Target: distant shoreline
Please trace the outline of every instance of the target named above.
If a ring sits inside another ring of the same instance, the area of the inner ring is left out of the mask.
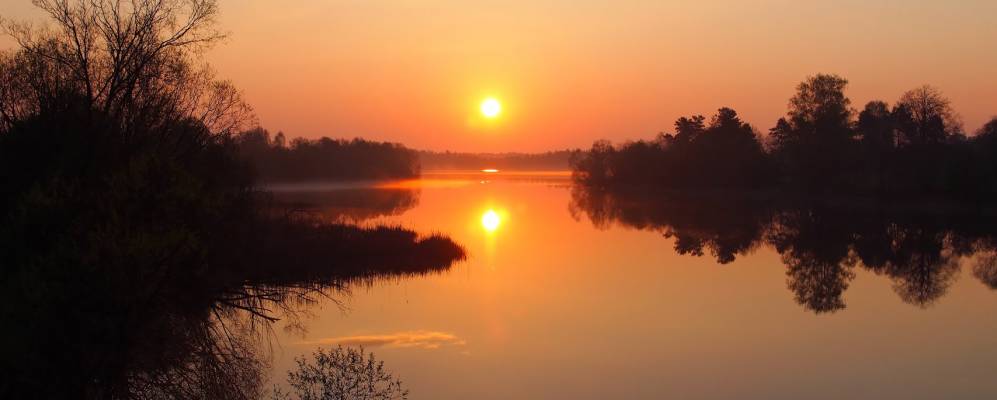
[[[378,180],[373,179],[288,181],[260,182],[258,189],[275,192],[316,191],[354,190],[379,189],[411,189],[427,187],[445,187],[460,186],[465,184],[486,182],[499,180],[506,181],[548,181],[564,183],[569,183],[571,178],[571,170],[521,170],[499,171],[492,173],[479,170],[450,170],[433,170],[423,171],[419,177],[407,178],[389,178]]]

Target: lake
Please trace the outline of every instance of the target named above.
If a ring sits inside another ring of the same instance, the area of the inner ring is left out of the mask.
[[[649,195],[592,194],[573,186],[567,172],[522,173],[426,172],[421,180],[383,183],[273,185],[277,198],[312,210],[329,219],[368,224],[398,225],[424,233],[445,233],[467,248],[468,260],[443,273],[378,281],[333,294],[307,309],[303,330],[276,330],[273,365],[275,383],[283,380],[294,359],[321,346],[364,345],[411,390],[411,399],[470,399],[739,398],[767,399],[914,398],[997,398],[997,318],[997,257],[989,244],[993,231],[986,219],[958,213],[922,215],[912,211],[770,206],[766,200],[710,199],[665,200]]]

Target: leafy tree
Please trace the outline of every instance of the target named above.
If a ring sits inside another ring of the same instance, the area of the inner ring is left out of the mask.
[[[864,165],[865,173],[858,176],[866,179],[860,179],[856,184],[860,185],[862,189],[881,190],[889,182],[887,169],[891,157],[896,148],[896,129],[894,120],[887,103],[880,101],[870,101],[859,114],[856,129],[862,149],[861,155]]]
[[[831,74],[818,74],[808,78],[797,86],[797,93],[790,99],[787,119],[793,128],[794,134],[804,138],[809,136],[824,137],[829,137],[838,139],[851,137],[850,120],[853,112],[850,107],[850,101],[843,91],[849,82],[840,76]]]
[[[663,134],[659,140],[669,146],[684,146],[689,144],[696,140],[705,130],[705,117],[701,115],[695,115],[690,117],[680,117],[674,124],[676,132],[674,135],[668,134]]]
[[[711,120],[709,127],[695,138],[693,154],[700,160],[709,164],[701,166],[702,173],[697,178],[707,184],[729,188],[740,187],[757,188],[762,186],[765,179],[765,157],[761,143],[752,127],[740,119],[735,110],[725,107],[718,110]]]
[[[854,148],[850,101],[844,93],[848,81],[836,75],[820,74],[808,78],[797,86],[797,92],[790,100],[787,116],[779,120],[771,132],[773,153],[780,164],[784,180],[789,184],[810,191],[826,191],[847,186],[855,173],[847,160],[853,156]]]
[[[974,164],[972,170],[978,174],[974,179],[976,183],[975,188],[977,189],[974,193],[985,198],[991,198],[997,195],[997,117],[994,117],[976,132],[976,133],[970,140],[973,152]]]
[[[580,182],[584,182],[588,185],[599,186],[610,184],[615,177],[612,162],[615,158],[616,150],[609,141],[602,140],[594,143],[589,151],[583,154],[579,154],[572,157],[570,161],[573,171],[573,179]]]
[[[881,152],[888,151],[896,146],[895,131],[895,125],[888,104],[882,101],[869,101],[859,115],[857,123],[857,132],[861,141],[866,148],[874,151]]]
[[[767,161],[760,140],[752,127],[741,120],[733,109],[722,107],[707,125],[705,117],[698,115],[680,118],[675,122],[676,134],[661,134],[653,141],[635,141],[616,146],[604,141],[596,142],[590,151],[573,159],[574,176],[577,181],[592,185],[639,185],[643,183],[653,183],[672,188],[727,189],[761,187],[767,183]]]
[[[989,121],[977,132],[975,136],[980,139],[993,140],[997,140],[997,117],[994,117]]]

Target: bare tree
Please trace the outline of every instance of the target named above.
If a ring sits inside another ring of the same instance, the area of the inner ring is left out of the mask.
[[[899,99],[894,109],[894,118],[897,122],[897,127],[902,138],[909,144],[941,143],[955,137],[963,136],[962,125],[958,116],[951,107],[950,102],[939,89],[928,85],[924,85],[906,92]]]
[[[219,10],[215,0],[33,0],[34,4],[48,14],[54,26],[36,27],[28,23],[4,23],[4,29],[20,44],[20,52],[0,57],[0,123],[8,125],[24,115],[39,112],[63,96],[81,97],[89,106],[122,121],[134,121],[140,117],[143,124],[189,119],[201,122],[214,134],[229,134],[253,121],[251,110],[230,83],[215,81],[213,72],[207,66],[196,66],[201,52],[225,36],[214,27]]]
[[[303,358],[296,358],[298,369],[288,373],[288,381],[294,391],[295,398],[302,400],[385,400],[406,399],[409,391],[402,389],[401,382],[384,369],[384,362],[376,360],[373,353],[364,354],[363,348],[358,349],[340,346],[332,350],[317,349],[313,355],[314,364]],[[288,399],[290,396],[277,390],[274,397],[280,399]]]

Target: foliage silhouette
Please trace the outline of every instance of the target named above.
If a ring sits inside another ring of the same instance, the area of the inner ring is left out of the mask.
[[[763,142],[748,124],[741,123],[733,110],[721,108],[708,126],[702,116],[681,117],[675,123],[675,133],[662,134],[652,141],[629,142],[616,146],[604,141],[597,142],[586,152],[577,154],[572,160],[573,180],[583,185],[595,187],[648,186],[673,190],[775,192],[793,196],[857,196],[887,199],[939,200],[977,203],[993,200],[997,190],[996,156],[993,123],[986,125],[973,137],[967,138],[957,115],[939,89],[923,86],[904,93],[893,107],[882,101],[871,101],[857,114],[845,92],[848,81],[836,75],[818,74],[803,81],[790,101],[786,116],[778,120]]]
[[[4,347],[0,364],[0,398],[257,398],[267,365],[267,331],[278,318],[290,319],[317,296],[331,295],[379,279],[444,271],[464,256],[462,247],[439,235],[423,237],[402,228],[341,225],[274,206],[267,195],[256,190],[250,165],[240,156],[235,133],[254,123],[250,109],[230,84],[215,80],[210,70],[197,67],[199,51],[222,37],[212,26],[218,12],[215,0],[75,1],[36,0],[54,23],[54,30],[37,30],[22,24],[5,25],[21,45],[17,52],[0,54],[0,182],[0,289],[0,316],[6,323],[0,338],[15,345]]]
[[[616,147],[607,142],[598,142],[584,154],[578,153],[572,159],[573,179],[585,185],[594,186],[609,186],[636,185],[651,182],[664,187],[710,189],[719,187],[749,189],[763,184],[768,166],[759,140],[753,129],[741,120],[732,109],[722,107],[706,126],[704,116],[684,117],[675,122],[676,134],[662,134],[652,141],[635,141]]]
[[[288,182],[311,181],[410,178],[420,176],[420,165],[417,153],[399,144],[373,142],[357,138],[352,140],[332,139],[325,137],[315,140],[299,138],[287,143],[282,133],[278,133],[275,138],[271,138],[269,132],[260,127],[240,133],[236,139],[240,152],[252,163],[260,178],[267,182]]]

